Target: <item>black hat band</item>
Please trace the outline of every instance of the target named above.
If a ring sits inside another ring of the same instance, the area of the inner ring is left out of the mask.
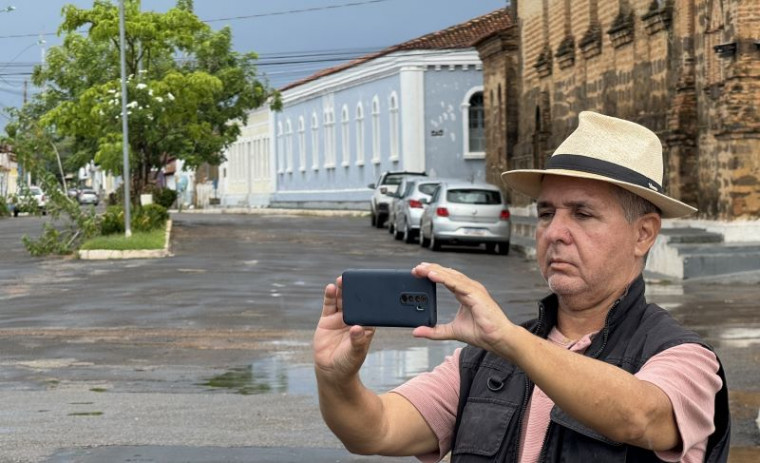
[[[633,170],[618,164],[581,155],[563,154],[552,155],[547,162],[546,169],[560,169],[580,171],[599,175],[623,182],[634,184],[661,194],[663,193],[663,188],[659,183]]]

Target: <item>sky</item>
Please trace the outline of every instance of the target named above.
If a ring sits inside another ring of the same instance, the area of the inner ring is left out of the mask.
[[[234,48],[241,52],[253,51],[259,54],[259,71],[266,74],[271,86],[278,87],[338,63],[337,59],[349,59],[461,23],[505,6],[507,0],[281,0],[275,1],[253,0],[194,0],[195,15],[215,29],[230,25],[233,34]],[[62,42],[56,32],[61,20],[61,8],[68,3],[82,8],[90,8],[94,0],[0,0],[0,107],[19,106],[23,103],[24,82],[29,80],[33,67],[41,62],[45,50]],[[162,12],[174,6],[177,0],[142,0],[141,9]],[[7,116],[0,113],[0,128],[7,124]],[[29,82],[27,86],[27,95],[36,91]]]

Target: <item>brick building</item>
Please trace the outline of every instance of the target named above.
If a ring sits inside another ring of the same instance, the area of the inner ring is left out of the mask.
[[[545,160],[576,125],[578,112],[588,109],[636,121],[655,131],[663,141],[666,159],[664,184],[668,193],[700,208],[699,218],[725,220],[760,219],[760,8],[751,0],[515,0],[506,8],[516,23],[484,37],[476,45],[483,61],[487,138],[487,179],[499,184],[498,174],[505,169],[542,167]],[[527,198],[512,195],[513,205],[529,205]]]

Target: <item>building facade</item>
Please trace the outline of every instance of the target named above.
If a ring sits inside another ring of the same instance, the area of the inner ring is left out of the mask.
[[[476,44],[484,63],[487,128],[487,177],[494,179],[506,168],[540,168],[562,140],[575,128],[579,111],[592,110],[638,122],[655,131],[663,141],[666,160],[664,185],[671,195],[698,207],[700,219],[737,220],[757,220],[760,216],[760,8],[742,0],[539,0],[513,1],[509,8],[520,27],[508,27],[484,37]],[[513,194],[513,205],[529,206],[530,199]]]
[[[367,209],[371,194],[368,185],[386,170],[426,171],[430,176],[474,180],[485,180],[485,121],[481,61],[472,45],[479,38],[503,27],[511,21],[506,11],[498,11],[456,26],[397,45],[346,64],[325,70],[282,89],[283,110],[272,114],[273,144],[276,190],[272,195],[271,206],[287,207]]]
[[[220,167],[218,193],[222,207],[265,207],[269,205],[270,197],[274,190],[275,173],[272,155],[272,113],[267,104],[251,112],[248,116],[246,124],[241,127],[241,133],[238,139],[225,150],[225,161]]]

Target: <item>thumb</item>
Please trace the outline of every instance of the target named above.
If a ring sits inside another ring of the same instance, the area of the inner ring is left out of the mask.
[[[432,340],[451,340],[455,339],[451,324],[435,325],[434,327],[422,326],[415,328],[412,333],[415,337],[431,339]]]
[[[360,326],[352,326],[349,332],[350,340],[352,349],[357,352],[363,353],[367,351],[374,335],[375,329],[373,328],[368,328]]]

